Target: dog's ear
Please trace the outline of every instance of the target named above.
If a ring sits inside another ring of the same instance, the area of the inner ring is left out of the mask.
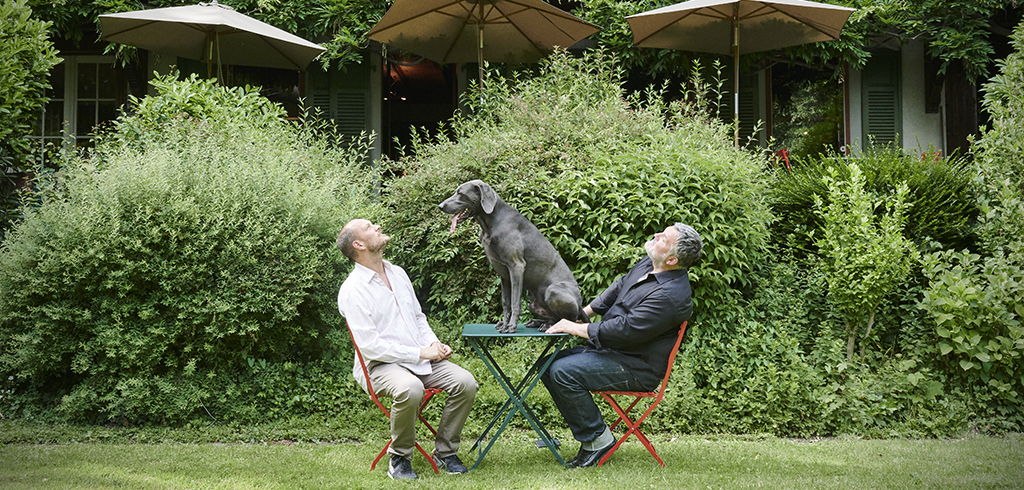
[[[498,199],[497,195],[493,188],[484,182],[480,182],[478,186],[480,194],[480,203],[483,210],[486,214],[492,214]]]

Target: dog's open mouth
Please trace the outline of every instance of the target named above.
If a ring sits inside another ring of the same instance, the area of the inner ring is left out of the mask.
[[[462,210],[462,211],[453,216],[450,229],[450,233],[455,233],[457,226],[459,222],[467,217],[468,208]]]

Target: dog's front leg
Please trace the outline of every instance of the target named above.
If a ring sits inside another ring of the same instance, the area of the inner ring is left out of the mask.
[[[509,314],[506,325],[506,333],[512,333],[517,330],[518,320],[521,315],[522,305],[523,277],[523,273],[525,269],[525,262],[517,261],[512,263],[508,264],[509,285],[509,303],[508,308]]]
[[[500,275],[501,292],[502,300],[502,317],[495,327],[498,332],[505,333],[510,333],[515,331],[516,327],[515,323],[510,323],[511,311],[511,286],[507,271],[506,274]]]

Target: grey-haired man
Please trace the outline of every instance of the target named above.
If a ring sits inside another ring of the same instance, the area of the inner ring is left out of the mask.
[[[603,315],[599,322],[577,323],[564,319],[549,328],[548,333],[567,333],[586,339],[585,345],[560,352],[542,379],[576,440],[581,442],[579,454],[567,463],[572,467],[595,466],[616,442],[591,394],[592,391],[651,391],[657,387],[668,367],[668,358],[675,342],[680,324],[690,318],[692,312],[691,289],[688,277],[688,268],[701,257],[702,245],[700,237],[693,228],[676,222],[644,244],[648,255],[583,309],[589,317]]]

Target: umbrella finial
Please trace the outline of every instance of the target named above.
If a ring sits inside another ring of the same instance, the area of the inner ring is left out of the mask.
[[[234,11],[235,9],[232,7],[228,5],[223,5],[219,4],[217,0],[212,0],[212,2],[206,3],[201,2],[197,5],[202,6],[209,6],[222,8],[228,10]]]

